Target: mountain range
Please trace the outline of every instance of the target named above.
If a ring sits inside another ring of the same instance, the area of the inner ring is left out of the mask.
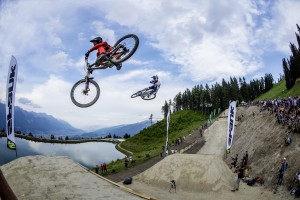
[[[138,133],[143,129],[151,125],[150,120],[140,122],[132,124],[122,125],[104,128],[89,132],[76,128],[71,125],[65,121],[57,119],[50,115],[43,113],[30,112],[23,109],[15,105],[15,131],[19,131],[26,134],[31,133],[34,135],[41,135],[46,136],[52,134],[58,136],[66,135],[72,138],[88,138],[105,137],[109,134],[124,138],[123,137],[126,133],[132,136]],[[5,104],[0,102],[0,132],[5,128]],[[153,121],[154,123],[158,121]]]
[[[48,135],[52,134],[57,135],[71,135],[83,133],[84,131],[80,129],[75,128],[65,121],[58,119],[54,118],[53,116],[42,113],[30,112],[23,109],[17,106],[16,105],[14,110],[15,112],[15,131],[21,131],[22,133],[26,133],[26,134],[31,132],[34,135]],[[4,104],[0,102],[0,130],[4,130],[6,121],[5,119],[5,115],[6,111],[5,108],[5,104]]]
[[[143,129],[151,125],[151,121],[149,120],[145,120],[147,121],[142,121],[137,123],[124,125],[120,125],[106,128],[104,128],[94,131],[81,134],[79,137],[86,138],[87,138],[106,137],[109,133],[112,136],[117,135],[115,136],[121,137],[123,138],[126,133],[132,136],[138,133]],[[153,124],[157,122],[158,121],[152,121]]]

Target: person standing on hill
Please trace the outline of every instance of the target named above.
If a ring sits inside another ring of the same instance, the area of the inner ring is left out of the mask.
[[[248,153],[247,150],[243,157],[241,162],[241,166],[244,167],[246,167],[248,163]]]
[[[99,166],[97,164],[95,170],[96,174],[100,173],[99,172]]]
[[[238,159],[238,155],[237,153],[235,157],[232,157],[232,163],[231,164],[234,169],[236,168],[236,166]]]
[[[127,156],[124,161],[125,167],[126,168],[128,168],[128,164],[129,162]]]
[[[282,169],[279,170],[278,178],[277,185],[281,185],[283,181],[283,176],[284,174]]]
[[[246,164],[248,164],[248,159],[249,155],[248,157],[248,151],[246,151],[245,154]]]
[[[282,165],[281,163],[281,168],[283,172],[284,174],[285,172],[286,171],[288,167],[288,162],[287,164],[286,158],[283,158]]]
[[[239,185],[242,178],[244,178],[244,168],[240,167],[242,168],[237,169],[238,177],[236,181],[236,184],[233,190],[230,191],[234,192],[239,190]]]
[[[278,178],[277,185],[281,185],[283,181],[283,178],[284,174],[288,167],[288,162],[287,164],[286,158],[283,158],[283,159],[279,172]]]
[[[106,163],[103,163],[103,173],[107,174],[107,167]]]

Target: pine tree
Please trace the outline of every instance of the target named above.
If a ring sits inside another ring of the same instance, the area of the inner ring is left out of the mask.
[[[182,109],[182,96],[180,91],[174,98],[173,100],[175,105],[175,111],[178,111]]]
[[[282,60],[283,64],[283,70],[285,75],[284,75],[286,83],[286,87],[287,89],[291,89],[293,86],[291,74],[289,67],[285,58]]]
[[[164,106],[162,106],[162,112],[164,116],[164,118],[166,118],[168,113],[169,105],[167,101],[166,100]]]
[[[298,77],[299,79],[300,75],[300,38],[299,34],[295,33],[298,44],[298,49],[295,44],[291,43],[290,42],[290,47],[292,54],[287,60],[283,59],[283,69],[285,76],[286,83],[286,87],[287,89],[291,89],[295,83]],[[300,33],[300,27],[296,23],[298,32]]]
[[[272,74],[265,74],[264,80],[265,88],[264,92],[266,92],[270,90],[273,86],[273,82],[274,80]]]

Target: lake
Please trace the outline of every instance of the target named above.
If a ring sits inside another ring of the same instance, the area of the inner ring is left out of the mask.
[[[70,158],[84,166],[88,168],[92,168],[103,163],[108,163],[114,160],[125,158],[125,155],[115,149],[115,144],[106,142],[92,142],[73,144],[43,143],[39,142],[35,142],[19,138],[15,138],[16,142],[17,150],[17,154],[18,158],[21,157],[35,155],[61,156],[66,156]],[[0,166],[9,162],[16,159],[16,154],[14,150],[8,149],[6,144],[7,140],[6,136],[5,137],[0,138]]]

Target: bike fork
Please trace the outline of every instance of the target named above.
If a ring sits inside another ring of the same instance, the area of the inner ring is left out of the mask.
[[[91,79],[87,76],[85,76],[85,90],[84,88],[83,92],[86,96],[89,91],[89,79]]]

